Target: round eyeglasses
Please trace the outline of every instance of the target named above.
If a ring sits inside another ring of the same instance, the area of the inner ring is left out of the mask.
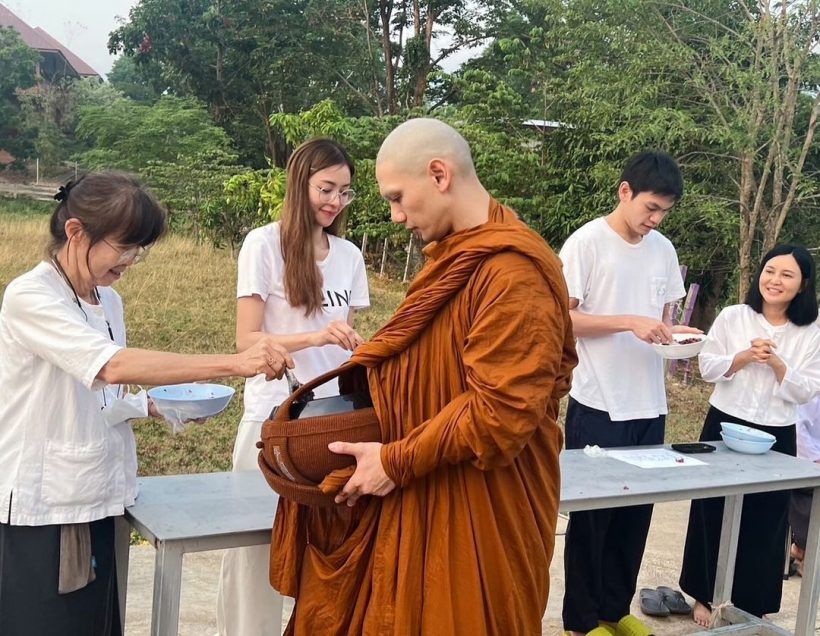
[[[135,264],[144,260],[147,256],[149,248],[142,246],[136,246],[128,248],[121,248],[114,245],[105,239],[100,239],[119,254],[117,265],[122,265],[130,263]]]
[[[325,204],[333,202],[338,197],[341,206],[346,206],[354,199],[356,194],[354,190],[349,188],[342,190],[329,189],[317,185],[313,185],[319,194],[318,197],[321,203]]]

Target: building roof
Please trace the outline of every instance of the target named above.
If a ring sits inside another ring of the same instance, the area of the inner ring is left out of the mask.
[[[98,73],[76,55],[46,32],[39,27],[33,28],[26,23],[5,6],[0,3],[0,26],[10,27],[15,29],[20,35],[23,42],[31,48],[41,52],[49,52],[61,55],[72,69],[81,77],[99,77]]]

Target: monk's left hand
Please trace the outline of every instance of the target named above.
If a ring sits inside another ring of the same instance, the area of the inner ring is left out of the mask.
[[[388,476],[385,471],[381,459],[381,450],[382,444],[374,442],[358,443],[333,442],[327,447],[334,453],[354,456],[356,460],[356,470],[342,490],[335,498],[335,503],[340,504],[346,502],[348,506],[354,506],[360,497],[364,495],[384,496],[394,490],[396,485]]]

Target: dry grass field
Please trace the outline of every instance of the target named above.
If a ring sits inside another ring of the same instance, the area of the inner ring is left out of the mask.
[[[171,235],[154,247],[146,261],[133,267],[116,286],[125,303],[129,345],[180,352],[230,352],[233,346],[236,266],[228,251],[197,244],[187,236]],[[222,414],[199,426],[192,426],[178,436],[169,434],[164,424],[156,421],[136,422],[141,475],[216,471],[229,469],[234,436],[241,414],[241,381],[230,381],[239,390],[229,408]],[[16,276],[30,268],[44,255],[49,205],[0,199],[0,290]],[[700,381],[688,386],[671,377],[668,383],[670,410],[667,429],[668,441],[696,440],[706,409],[709,387]],[[363,336],[368,337],[386,320],[403,297],[406,286],[370,275],[372,309],[360,314],[356,324]],[[5,360],[1,364],[14,364]]]

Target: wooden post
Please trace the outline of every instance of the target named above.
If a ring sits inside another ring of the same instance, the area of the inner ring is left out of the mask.
[[[36,181],[35,183],[39,185],[39,158],[40,157],[36,158]]]
[[[413,235],[411,234],[409,242],[407,248],[406,247],[407,254],[404,272],[403,278],[402,282],[407,282],[412,253],[413,251]]]
[[[361,251],[364,256],[366,254],[367,242],[368,236],[366,231],[363,235],[361,246]]]
[[[384,237],[382,256],[380,270],[380,275],[383,276],[384,274],[386,262],[387,255],[388,237]]]

